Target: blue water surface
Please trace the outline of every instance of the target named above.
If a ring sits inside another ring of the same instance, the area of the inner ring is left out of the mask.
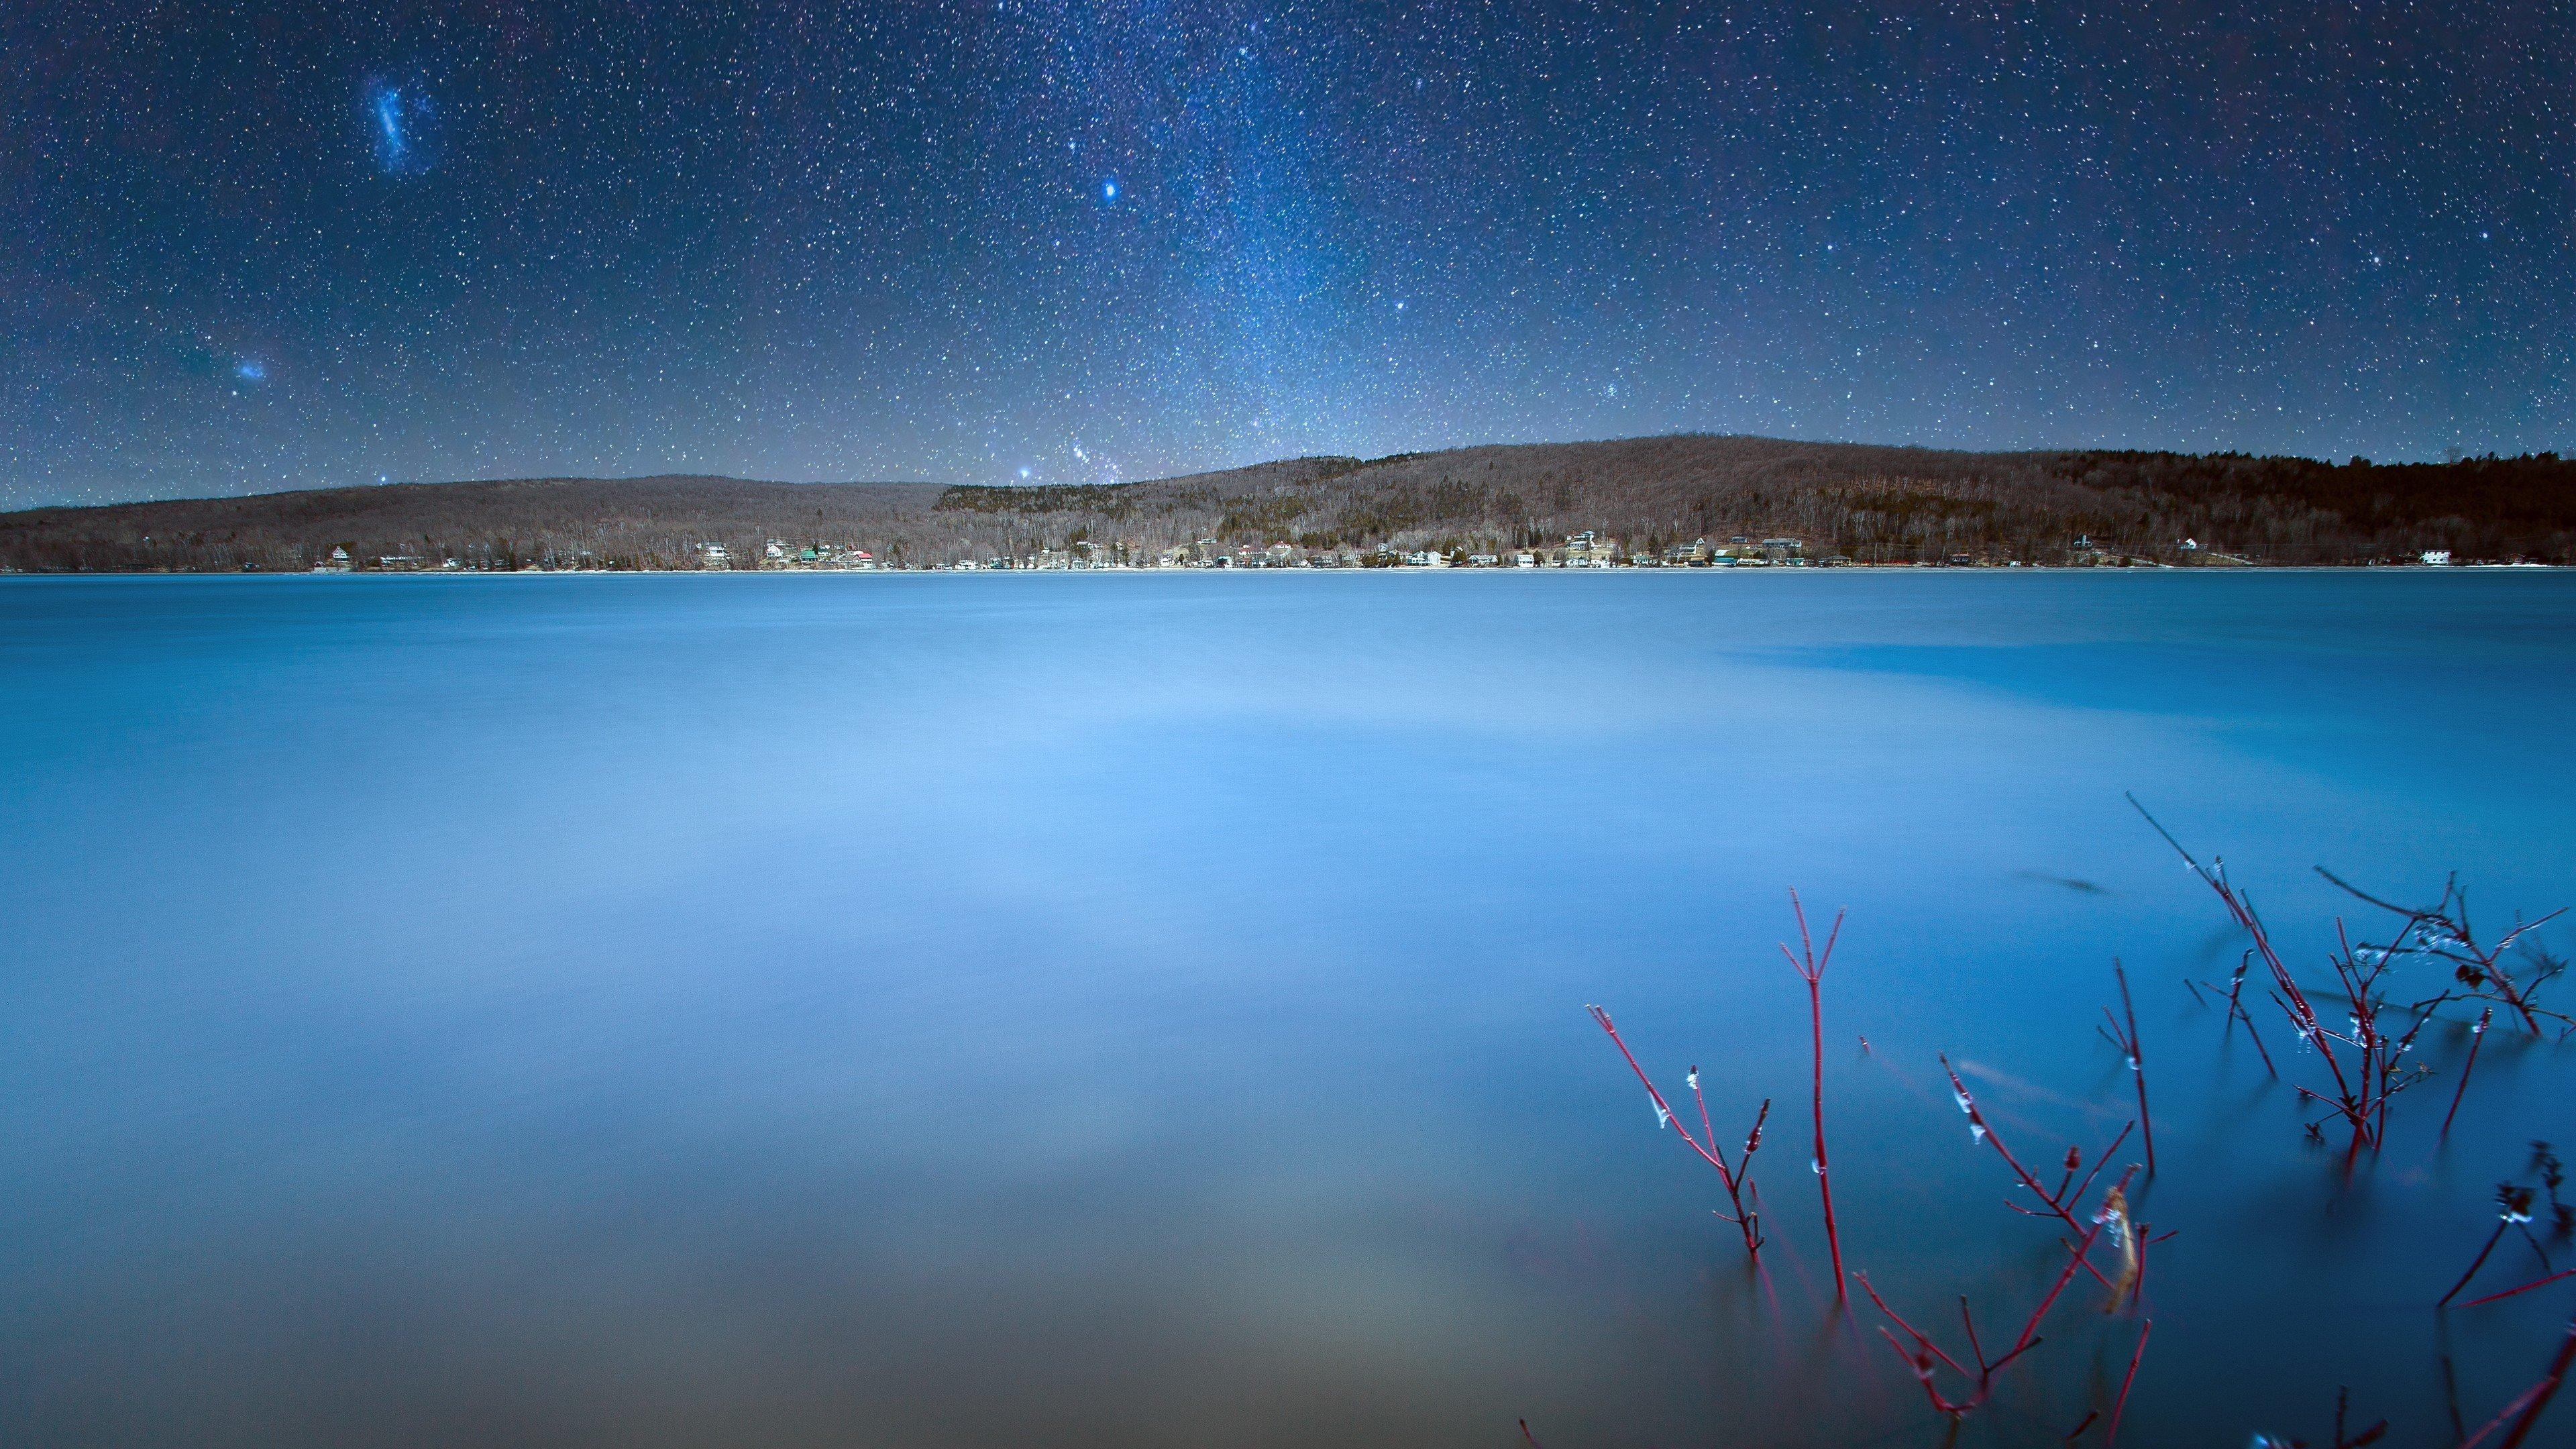
[[[1969,1140],[1933,1054],[1951,1052],[2014,1147],[2048,1164],[2136,1115],[2121,1060],[2095,1031],[2119,957],[2136,987],[2161,1161],[2137,1208],[2161,1233],[2138,1310],[2080,1284],[1962,1442],[2047,1444],[2115,1400],[2144,1316],[2156,1322],[2121,1429],[2126,1443],[2243,1443],[2255,1430],[2324,1440],[2338,1384],[2409,1443],[2454,1442],[2540,1374],[2576,1283],[2445,1316],[2429,1307],[2496,1221],[2487,1196],[2541,1138],[2576,1146],[2567,1055],[2529,1037],[2492,1036],[2447,1143],[2436,1133],[2468,1035],[2436,1025],[2384,1151],[2348,1162],[2184,977],[2224,978],[2243,942],[2121,795],[2132,790],[2251,889],[2302,969],[2322,969],[2337,913],[2377,926],[2310,866],[2414,899],[2458,870],[2483,925],[2576,900],[2576,577],[2545,571],[1938,573],[2,579],[0,595],[0,1441],[52,1445],[1513,1445],[1573,1446],[1942,1443],[1948,1428],[1877,1336],[1875,1311],[1836,1312],[1810,1164],[1806,999],[1776,943],[1850,908],[1824,984],[1827,1111],[1843,1251],[1907,1317],[1953,1334],[1959,1293],[2007,1341],[2063,1260],[2053,1224],[2008,1212],[2002,1163]],[[1756,1177],[1773,1241],[1750,1272],[1712,1177],[1667,1133],[1583,1006],[1602,1002],[1668,1090],[1696,1062],[1723,1137],[1775,1099]],[[2317,1070],[2268,1014],[2269,1048],[2293,1082]],[[2520,1243],[2490,1271],[2502,1287],[2540,1270]]]

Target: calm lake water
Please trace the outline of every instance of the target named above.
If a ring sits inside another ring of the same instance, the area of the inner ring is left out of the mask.
[[[2491,1036],[2449,1143],[2434,1138],[2466,1032],[2426,1034],[2437,1082],[2399,1100],[2388,1150],[2355,1165],[2301,1140],[2297,1102],[2180,982],[2238,960],[2219,907],[2120,799],[2130,789],[2256,892],[2296,961],[2321,967],[2339,902],[2311,865],[2411,898],[2458,869],[2488,921],[2576,901],[2576,577],[2551,572],[1888,574],[0,579],[0,1441],[52,1445],[1511,1446],[1523,1416],[1548,1447],[1941,1443],[1944,1429],[1861,1312],[1836,1318],[1804,1137],[1808,1041],[1785,891],[1852,914],[1825,982],[1827,1105],[1845,1256],[1948,1343],[1962,1291],[2004,1340],[2063,1260],[2047,1224],[2006,1211],[2003,1167],[1969,1140],[1933,1056],[1949,1050],[2026,1157],[2104,1141],[2131,1113],[2127,1075],[2093,1028],[2120,956],[2137,988],[2162,1169],[2138,1209],[2160,1232],[2125,1443],[2242,1444],[2256,1429],[2324,1441],[2338,1383],[2405,1443],[2448,1443],[2541,1374],[2576,1283],[2441,1317],[2429,1307],[2495,1222],[2488,1195],[2542,1137],[2576,1148],[2575,1052]],[[2051,1443],[2116,1391],[2139,1327],[2080,1283],[1964,1443]],[[1758,1171],[1774,1241],[1750,1276],[1712,1177],[1667,1133],[1582,1006],[1601,1001],[1668,1087],[1698,1062],[1724,1137],[1777,1097]],[[2493,1287],[2538,1271],[2500,1248]],[[2284,1072],[2304,1066],[2265,1008]]]

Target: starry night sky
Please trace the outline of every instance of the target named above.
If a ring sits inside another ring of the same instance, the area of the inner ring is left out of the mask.
[[[505,0],[307,7],[67,0],[0,15],[0,505],[250,491],[395,479],[701,471],[773,478],[1088,481],[1141,478],[1289,455],[1701,430],[1980,447],[2108,444],[2407,458],[2576,446],[2576,13],[2562,3],[1662,4],[789,3]]]

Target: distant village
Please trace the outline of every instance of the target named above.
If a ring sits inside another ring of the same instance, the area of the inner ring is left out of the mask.
[[[924,566],[933,571],[1066,571],[1158,569],[1583,568],[1782,566],[1850,563],[1847,558],[1807,559],[1803,540],[1787,538],[1752,539],[1740,536],[1716,544],[1705,538],[1657,552],[1625,551],[1617,540],[1586,531],[1567,536],[1559,546],[1503,552],[1473,551],[1469,549],[1307,548],[1284,542],[1226,544],[1212,538],[1157,550],[1083,540],[1061,547],[1038,546],[1024,552]],[[759,569],[872,569],[888,567],[865,550],[824,544],[792,548],[774,539],[750,566]],[[701,552],[709,567],[740,567],[720,546],[709,545]]]
[[[908,563],[851,544],[769,542],[756,554],[744,558],[720,543],[706,542],[695,549],[696,567],[712,571],[918,571],[922,572],[1150,570],[1154,569],[1585,568],[1836,566],[1852,563],[1842,556],[1809,559],[1803,539],[1733,537],[1720,544],[1704,538],[1657,552],[1623,550],[1618,540],[1588,530],[1567,536],[1559,546],[1498,552],[1301,547],[1287,543],[1229,545],[1212,538],[1159,550],[1083,539],[1063,547],[1037,546],[1022,552],[932,563]],[[404,554],[357,560],[342,546],[314,568],[316,572],[487,572],[476,560],[454,557],[434,560]],[[517,571],[576,571],[609,567],[605,561],[578,554],[519,562]]]
[[[1721,542],[1704,537],[1654,551],[1624,548],[1619,540],[1587,530],[1565,536],[1559,545],[1515,550],[1308,548],[1284,542],[1227,544],[1212,538],[1160,549],[1086,540],[975,559],[917,563],[880,556],[856,545],[823,542],[799,544],[773,539],[747,558],[714,541],[697,545],[690,560],[697,571],[972,572],[1203,569],[1597,569],[1817,567],[2022,568],[2025,561],[1965,553],[1898,564],[1864,564],[1839,554],[1814,557],[1800,538],[1732,536]],[[500,562],[484,558],[390,555],[359,559],[343,545],[312,567],[315,573],[382,572],[601,572],[633,567],[586,552]],[[2171,567],[2169,563],[2097,547],[2080,535],[2068,544],[2062,567]],[[2252,566],[2258,561],[2206,548],[2186,538],[2177,545],[2182,560],[2207,566]],[[2451,565],[2450,550],[2427,550],[2411,562],[2424,566]]]

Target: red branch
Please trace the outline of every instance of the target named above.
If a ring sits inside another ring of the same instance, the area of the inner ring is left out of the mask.
[[[2262,1042],[2253,1020],[2241,1003],[2241,991],[2252,954],[2250,950],[2241,957],[2239,965],[2231,976],[2227,998],[2230,1030],[2236,1021],[2240,1020],[2246,1025],[2249,1036],[2270,1076],[2277,1080],[2279,1073]]]
[[[2011,1347],[1998,1358],[1986,1359],[1965,1296],[1960,1299],[1960,1312],[1976,1367],[1973,1373],[1928,1336],[1894,1311],[1875,1290],[1865,1271],[1856,1275],[1869,1299],[1888,1320],[1915,1342],[1910,1353],[1885,1326],[1879,1331],[1919,1381],[1936,1411],[1958,1418],[1986,1403],[1992,1395],[1994,1377],[2001,1369],[2043,1342],[2037,1331],[2080,1266],[2089,1266],[2089,1254],[2103,1224],[2087,1228],[2078,1242],[2068,1245],[2069,1261],[2034,1308]],[[1937,1364],[1972,1382],[1967,1398],[1952,1401],[1941,1393],[1933,1372]],[[2123,1190],[2135,1170],[2119,1179]]]
[[[2335,1097],[2308,1094],[2333,1106],[2352,1128],[2355,1148],[2373,1143],[2374,1105],[2370,1099],[2370,1067],[2379,1043],[2371,1027],[2366,988],[2345,976],[2361,1024],[2356,1040],[2327,1031],[2305,992],[2276,951],[2261,920],[2250,902],[2230,884],[2221,861],[2204,866],[2131,795],[2128,800],[2184,861],[2187,867],[2216,894],[2235,922],[2245,932],[2271,975],[2277,1000],[2300,1038],[2318,1051],[2334,1079]],[[2357,1091],[2335,1047],[2338,1042],[2356,1046],[2361,1052]],[[2348,953],[2337,969],[2341,975],[2351,959]]]
[[[1973,1138],[1992,1147],[2011,1169],[2022,1185],[2049,1207],[2050,1212],[2081,1234],[2087,1228],[2075,1215],[2070,1204],[2080,1203],[2092,1180],[2134,1124],[2124,1127],[2121,1134],[2096,1162],[2093,1171],[2072,1194],[2051,1194],[2017,1159],[1986,1118],[1943,1053],[1938,1057],[1953,1087],[1954,1097],[1970,1122]],[[2105,1286],[2111,1286],[2109,1279],[2087,1261],[2084,1266]]]
[[[1693,1136],[1656,1087],[1618,1033],[1607,1011],[1597,1004],[1586,1008],[1608,1035],[1649,1094],[1658,1114],[1659,1125],[1672,1127],[1700,1158],[1716,1170],[1736,1212],[1726,1219],[1739,1227],[1749,1253],[1757,1255],[1762,1243],[1758,1214],[1747,1210],[1742,1193],[1749,1184],[1752,1155],[1758,1150],[1762,1127],[1772,1103],[1765,1098],[1744,1145],[1741,1169],[1729,1164],[1711,1128],[1705,1142]],[[1694,1065],[1689,1078],[1705,1126],[1707,1114]]]
[[[2548,1285],[2576,1274],[2576,1268],[2559,1271],[2509,1289],[2489,1294],[2462,1304],[2463,1308],[2473,1307],[2507,1298]]]
[[[2140,1110],[2140,1122],[2148,1175],[2152,1177],[2156,1170],[2151,1117],[2148,1110],[2147,1095],[2143,1074],[2142,1049],[2124,969],[2115,957],[2114,968],[2121,995],[2125,1027],[2115,1021],[2111,1023],[2113,1041],[2123,1052],[2134,1079]],[[2106,1007],[2104,1013],[2107,1021],[2109,1012]]]
[[[2437,1303],[2437,1307],[2446,1305],[2466,1286],[2486,1260],[2511,1222],[2501,1219],[2489,1238],[2461,1276]]]
[[[2122,1417],[2152,1326],[2152,1318],[2142,1321],[2141,1331],[2106,1430],[2105,1449],[2116,1445]]]
[[[2576,1360],[2576,1319],[2571,1319],[2567,1333],[2543,1378],[2507,1404],[2488,1424],[2462,1441],[2458,1449],[2472,1449],[2510,1419],[2515,1420],[2508,1435],[2500,1444],[2500,1449],[2519,1449]]]
[[[1822,1051],[1820,977],[1829,962],[1845,914],[1839,910],[1820,956],[1815,949],[1801,903],[1794,889],[1789,893],[1800,930],[1802,955],[1792,955],[1784,942],[1779,947],[1807,987],[1810,1000],[1812,1065],[1811,1092],[1814,1140],[1812,1166],[1818,1179],[1838,1303],[1846,1299],[1845,1276],[1832,1197],[1822,1104]]]
[[[2556,972],[2547,970],[2529,982],[2517,983],[2503,965],[2504,957],[2521,938],[2565,913],[2565,907],[2517,925],[2491,946],[2478,946],[2470,923],[2466,895],[2454,878],[2445,885],[2441,900],[2431,907],[2405,907],[2368,894],[2320,866],[2316,873],[2355,898],[2405,919],[2390,948],[2391,953],[2401,949],[2420,950],[2460,968],[2460,978],[2473,995],[2502,1001],[2517,1013],[2533,1036],[2541,1035],[2540,1014],[2565,1022],[2564,1014],[2538,1008],[2531,993]],[[2417,944],[2407,944],[2411,935]]]
[[[2455,1095],[2443,1121],[2440,1137],[2446,1140],[2472,1072],[2483,1037],[2488,1029],[2493,1013],[2492,1006],[2482,1008],[2481,1018],[2472,1029],[2472,1044],[2463,1066],[2462,1074],[2455,1088]]]

